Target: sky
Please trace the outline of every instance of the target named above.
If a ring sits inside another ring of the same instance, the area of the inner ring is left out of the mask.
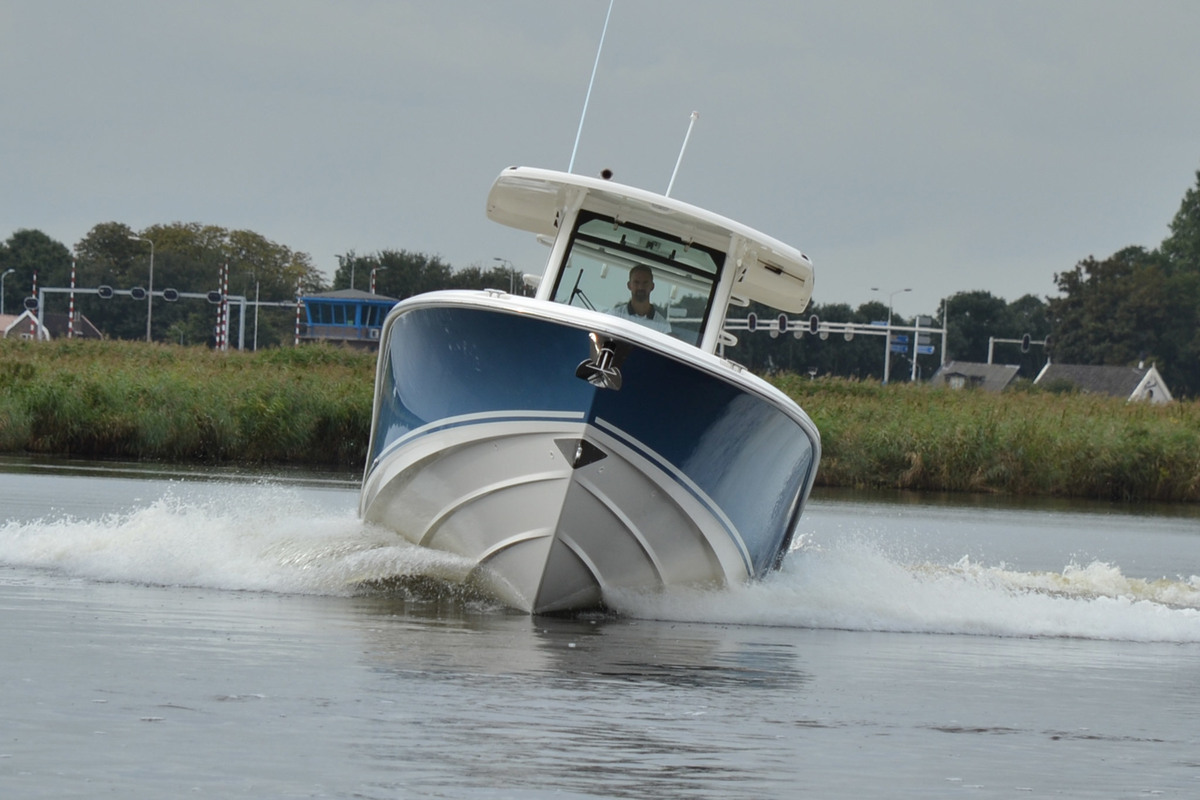
[[[96,224],[113,221],[141,228],[180,221],[249,230],[304,253],[331,279],[339,254],[401,249],[435,255],[456,268],[511,262],[525,272],[540,272],[547,251],[528,235],[487,221],[486,192],[503,167],[516,164],[595,174],[608,167],[617,181],[664,193],[680,155],[692,112],[698,112],[671,195],[747,224],[802,250],[815,261],[815,303],[892,302],[898,315],[935,314],[943,297],[979,289],[1009,300],[1057,295],[1054,277],[1090,255],[1102,259],[1129,245],[1157,248],[1200,166],[1200,4],[1192,0],[838,0],[614,0],[601,47],[610,0],[2,0],[0,12],[0,241],[21,229],[37,229],[72,248]]]

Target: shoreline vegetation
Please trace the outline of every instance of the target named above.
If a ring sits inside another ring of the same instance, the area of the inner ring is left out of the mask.
[[[320,345],[245,353],[135,342],[74,340],[37,343],[0,339],[0,453],[212,465],[263,465],[361,468],[367,449],[376,354]],[[1115,398],[1025,390],[993,394],[902,383],[885,386],[870,382],[781,374],[770,380],[804,407],[822,432],[823,451],[817,486],[1083,498],[1128,502],[1200,502],[1200,404],[1190,400],[1159,406],[1127,403]]]

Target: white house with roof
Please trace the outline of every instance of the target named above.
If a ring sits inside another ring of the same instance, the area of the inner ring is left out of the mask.
[[[68,315],[63,313],[52,313],[44,315],[43,319],[39,320],[34,312],[26,310],[20,315],[0,315],[0,338],[17,338],[29,340],[36,338],[41,341],[47,341],[56,338],[66,338],[68,334]],[[84,315],[76,314],[73,337],[93,339],[103,338],[101,333]]]
[[[1035,385],[1046,385],[1052,383],[1068,383],[1078,388],[1081,392],[1121,397],[1129,401],[1142,401],[1154,404],[1164,404],[1172,401],[1173,397],[1155,366],[1140,364],[1135,367],[1055,364],[1047,363],[1034,380]]]

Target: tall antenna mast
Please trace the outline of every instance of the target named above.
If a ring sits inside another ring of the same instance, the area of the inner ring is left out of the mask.
[[[665,195],[670,196],[671,191],[688,143],[694,125],[699,115],[699,111],[693,111],[690,116],[690,120],[688,126],[677,162],[671,176]]]
[[[567,172],[572,172],[575,159],[586,115],[591,92],[596,74],[611,13],[615,0],[610,0],[598,49],[587,91],[579,125]]]

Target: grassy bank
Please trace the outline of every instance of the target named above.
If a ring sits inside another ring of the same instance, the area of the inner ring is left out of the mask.
[[[1158,406],[1131,404],[1114,398],[1032,391],[997,394],[932,388],[925,385],[897,384],[887,386],[843,380],[815,381],[789,374],[774,382],[803,406],[822,432],[824,452],[817,483],[828,486],[877,487],[960,492],[995,492],[1022,495],[1048,495],[1127,501],[1200,501],[1200,404],[1189,402]]]
[[[0,339],[0,451],[101,458],[218,463],[286,463],[361,467],[367,446],[375,355],[319,346],[268,350],[255,354],[128,342],[62,341],[38,344]]]
[[[66,341],[36,344],[0,339],[0,452],[178,462],[319,465],[356,468],[363,464],[367,441],[375,355],[319,346],[268,350],[255,354],[137,343]],[[1155,407],[1089,396],[1015,392],[1001,395],[900,384],[883,387],[873,383],[781,376],[775,383],[807,409],[822,432],[824,453],[817,483],[828,486],[1069,496],[1132,501],[1200,501],[1200,404],[1192,402]]]

